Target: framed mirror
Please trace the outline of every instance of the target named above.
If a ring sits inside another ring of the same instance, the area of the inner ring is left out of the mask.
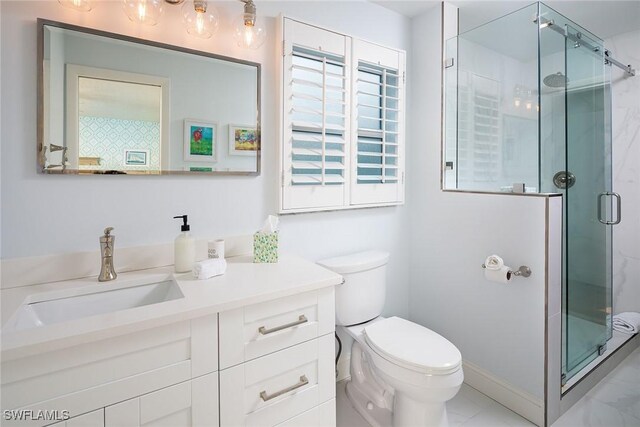
[[[53,21],[38,19],[38,165],[41,172],[49,174],[116,174],[139,175],[194,174],[258,175],[260,171],[260,64]]]

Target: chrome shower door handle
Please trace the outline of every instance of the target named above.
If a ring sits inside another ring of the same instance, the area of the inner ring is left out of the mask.
[[[617,193],[612,191],[611,195],[616,198],[616,205],[617,211],[616,220],[609,223],[612,225],[616,225],[620,223],[621,221],[622,210],[621,203],[621,196]]]
[[[603,192],[598,195],[598,202],[597,206],[598,214],[598,218],[599,222],[605,225],[618,225],[621,221],[622,210],[621,205],[621,197],[618,193],[612,192]],[[603,197],[611,196],[616,198],[616,219],[612,221],[607,220],[602,218],[602,203]]]

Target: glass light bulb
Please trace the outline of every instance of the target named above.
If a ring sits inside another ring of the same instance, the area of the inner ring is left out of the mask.
[[[529,110],[531,110],[532,106],[532,103],[529,101],[527,101],[526,105],[526,109]]]
[[[246,14],[241,14],[235,21],[235,26],[234,37],[238,46],[251,49],[257,49],[263,45],[266,39],[266,31],[264,26],[259,18],[255,16],[248,17]]]
[[[58,0],[60,4],[66,7],[79,11],[87,12],[91,10],[92,8],[91,4],[89,0]]]
[[[204,31],[204,25],[205,27],[204,18],[204,13],[200,12],[196,12],[196,32],[201,35]]]
[[[518,98],[517,97],[514,101],[514,103],[515,107],[519,107],[521,104],[521,100]]]
[[[219,16],[217,10],[210,4],[206,1],[202,0],[189,0],[183,4],[182,9],[183,19],[188,33],[195,36],[203,38],[209,38],[217,32],[219,27]]]
[[[146,17],[146,2],[147,1],[143,0],[138,3],[138,18],[140,21],[144,21]]]
[[[123,0],[123,9],[125,13],[131,21],[148,25],[156,25],[163,11],[164,0]]]

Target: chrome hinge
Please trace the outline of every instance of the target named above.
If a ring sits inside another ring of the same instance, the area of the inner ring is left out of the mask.
[[[286,50],[285,46],[286,46],[285,40],[283,40],[282,43],[282,55],[283,57],[286,56]]]
[[[403,71],[402,80],[404,85],[406,82],[406,73],[407,72]]]
[[[454,58],[446,58],[444,61],[444,68],[449,68],[453,66],[454,66]]]
[[[561,374],[561,384],[562,386],[566,385],[567,381],[567,378],[565,373]]]

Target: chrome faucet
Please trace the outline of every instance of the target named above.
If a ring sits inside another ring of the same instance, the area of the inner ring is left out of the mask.
[[[114,227],[107,227],[104,231],[104,235],[100,237],[101,257],[101,270],[98,279],[101,282],[110,281],[116,279],[117,275],[115,271],[113,260],[115,236],[110,234]]]

